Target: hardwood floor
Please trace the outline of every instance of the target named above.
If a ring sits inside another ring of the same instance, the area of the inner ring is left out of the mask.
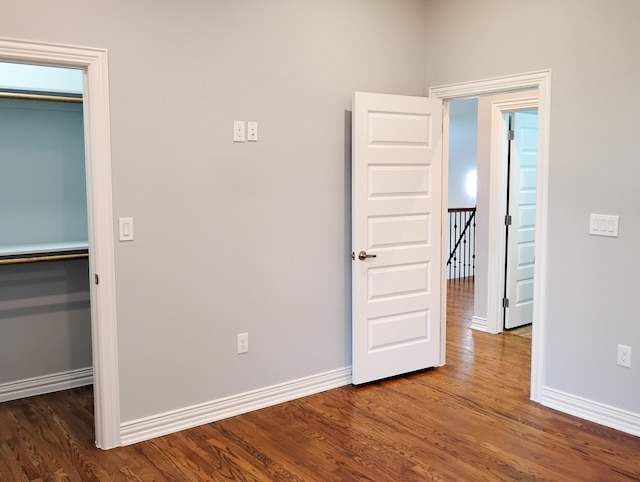
[[[593,481],[640,480],[640,438],[632,436],[547,409],[529,401],[530,339],[512,335],[491,335],[470,331],[472,281],[450,283],[447,331],[447,366],[360,387],[348,386],[135,445],[102,452],[93,445],[92,391],[90,387],[0,404],[0,481],[231,481],[483,481],[506,480]]]

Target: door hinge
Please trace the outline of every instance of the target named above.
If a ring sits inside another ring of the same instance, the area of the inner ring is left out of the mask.
[[[510,226],[512,223],[512,216],[510,215],[506,215],[505,218],[505,224],[506,226]]]
[[[513,130],[508,130],[508,134],[507,136],[509,141],[513,141],[515,137],[515,134]]]
[[[95,284],[98,285],[99,283],[99,278],[98,274],[94,274],[94,276]]]
[[[502,299],[502,307],[505,308],[509,308],[509,299],[505,297],[505,298]]]

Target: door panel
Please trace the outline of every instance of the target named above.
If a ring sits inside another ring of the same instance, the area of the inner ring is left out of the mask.
[[[430,222],[428,214],[422,214],[411,216],[371,216],[369,219],[369,248],[384,247],[398,247],[402,245],[411,246],[409,245],[426,244],[429,240],[429,228]]]
[[[440,100],[379,94],[355,93],[353,108],[353,149],[352,192],[353,246],[352,297],[353,383],[358,384],[434,366],[440,363],[440,296],[441,256],[440,242],[441,218],[441,139],[442,105]],[[359,259],[361,250],[374,257]]]
[[[509,232],[508,253],[508,263],[506,280],[507,286],[507,297],[511,303],[505,311],[505,328],[508,329],[532,323],[533,317],[533,301],[536,205],[537,153],[537,129],[538,121],[537,110],[528,112],[516,112],[514,116],[514,140],[511,147],[510,205],[509,210],[512,216],[512,225]]]
[[[430,178],[429,166],[369,166],[369,197],[398,195],[402,196],[408,193],[416,195],[427,195]]]

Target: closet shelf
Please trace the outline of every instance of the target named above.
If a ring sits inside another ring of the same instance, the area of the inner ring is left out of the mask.
[[[84,241],[75,242],[55,243],[15,246],[0,246],[0,265],[18,264],[38,262],[66,260],[73,259],[80,259],[88,257],[88,242]]]

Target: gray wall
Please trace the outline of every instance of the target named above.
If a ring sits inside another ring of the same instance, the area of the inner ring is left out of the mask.
[[[121,415],[124,422],[350,365],[350,205],[349,112],[353,90],[424,95],[426,88],[425,2],[421,0],[350,0],[206,2],[129,1],[91,2],[64,0],[51,4],[30,0],[15,2],[0,16],[0,30],[3,36],[106,48],[109,52],[109,65],[114,207],[115,217],[132,216],[135,220],[135,241],[116,245],[117,302]],[[259,121],[259,143],[233,144],[232,120]],[[250,333],[250,353],[236,356],[236,333]]]
[[[615,366],[617,343],[640,347],[640,325],[637,321],[637,282],[635,274],[640,267],[636,244],[640,236],[640,225],[637,220],[640,137],[636,135],[636,113],[640,100],[640,63],[633,60],[640,41],[640,3],[633,0],[602,1],[598,0],[545,0],[536,2],[440,0],[431,0],[427,3],[428,85],[432,86],[550,68],[552,72],[552,91],[549,182],[548,273],[546,321],[547,335],[543,342],[545,384],[549,387],[635,413],[640,413],[640,371]],[[589,213],[616,214],[620,216],[620,236],[616,238],[593,237],[588,234]]]
[[[57,102],[0,98],[0,254],[5,248],[12,247],[18,250],[25,245],[50,245],[54,243],[71,243],[87,246],[87,210],[83,116],[83,105],[79,103]]]
[[[448,208],[463,208],[474,207],[476,203],[476,196],[471,196],[467,190],[466,180],[469,173],[477,170],[477,144],[478,122],[478,98],[458,99],[451,101],[449,113],[449,155],[448,178]]]

